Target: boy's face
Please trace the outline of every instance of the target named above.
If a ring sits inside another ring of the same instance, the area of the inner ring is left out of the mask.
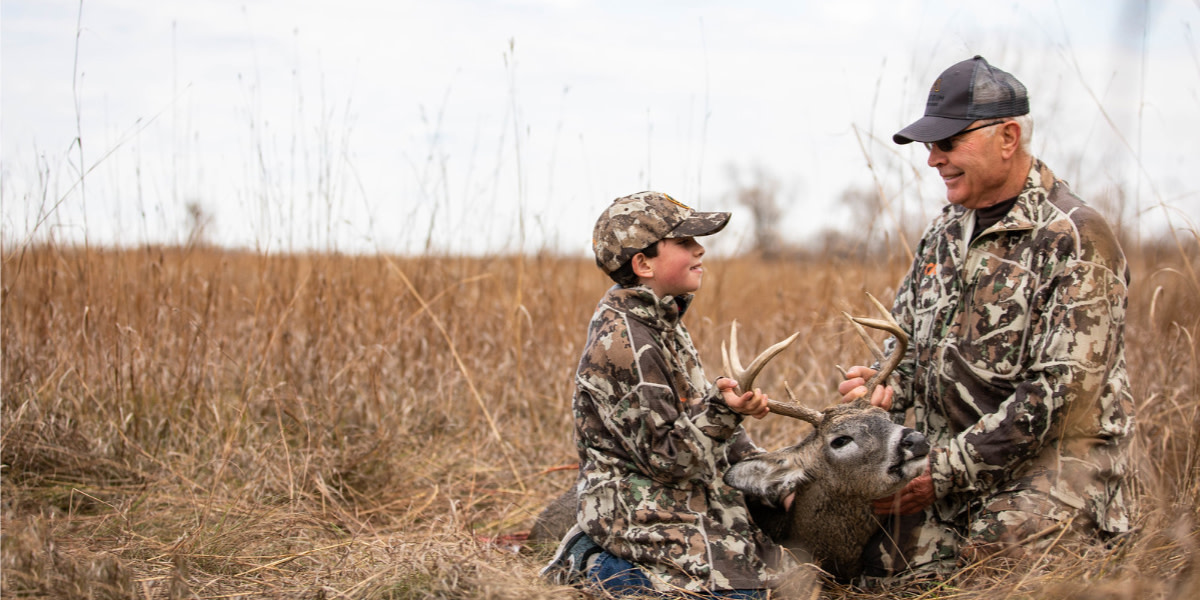
[[[665,239],[658,243],[658,256],[645,259],[652,273],[647,277],[642,277],[643,283],[651,288],[660,297],[669,295],[674,296],[696,292],[701,286],[703,271],[701,258],[705,252],[703,246],[692,237]]]

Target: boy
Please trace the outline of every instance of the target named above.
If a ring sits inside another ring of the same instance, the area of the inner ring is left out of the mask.
[[[592,241],[598,267],[617,283],[600,302],[590,324],[587,342],[577,371],[573,409],[580,462],[578,525],[564,540],[551,567],[569,565],[610,592],[639,594],[685,590],[703,597],[766,597],[767,565],[778,561],[780,550],[751,522],[741,493],[726,485],[721,477],[730,464],[759,451],[740,424],[745,416],[761,418],[768,412],[766,395],[757,390],[736,394],[737,382],[723,377],[710,384],[682,318],[702,281],[704,248],[694,238],[718,233],[731,218],[728,212],[700,213],[659,192],[643,192],[615,200],[597,221]]]

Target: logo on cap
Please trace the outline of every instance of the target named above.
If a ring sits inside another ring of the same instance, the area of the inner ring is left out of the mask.
[[[932,90],[934,92],[940,92],[940,88],[942,80],[940,76],[934,83]]]
[[[666,194],[660,194],[660,195],[670,202],[685,209],[690,211],[694,209],[676,200],[672,197]]]

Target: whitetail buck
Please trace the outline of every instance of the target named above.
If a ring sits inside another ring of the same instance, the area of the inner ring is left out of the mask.
[[[770,412],[809,422],[814,427],[799,443],[783,449],[749,457],[729,468],[724,477],[727,484],[744,492],[754,521],[773,539],[804,561],[813,561],[838,578],[850,578],[860,573],[862,548],[880,526],[872,511],[871,501],[891,495],[923,471],[929,447],[923,435],[893,422],[885,410],[871,406],[868,399],[876,386],[884,382],[906,353],[907,336],[874,297],[870,298],[886,321],[847,316],[882,366],[867,383],[867,394],[854,402],[833,405],[820,412],[795,403],[770,400]],[[576,495],[574,486],[542,512],[531,531],[531,540],[556,541],[575,523]],[[734,323],[728,352],[722,344],[725,372],[739,382],[740,389],[749,390],[764,365],[793,342],[798,334],[770,347],[743,369],[737,351],[737,329]],[[889,331],[898,342],[891,356],[885,357],[861,326]],[[790,509],[783,509],[783,499],[795,493]]]
[[[818,411],[793,403],[771,402],[771,412],[807,421],[814,429],[795,445],[772,452],[752,456],[730,467],[724,477],[727,484],[745,492],[753,520],[772,538],[802,559],[818,563],[825,571],[839,578],[850,578],[862,572],[861,557],[864,546],[880,526],[871,507],[872,500],[893,495],[924,470],[929,446],[921,433],[893,422],[887,412],[868,403],[875,386],[884,383],[903,357],[907,347],[907,335],[872,296],[871,300],[887,320],[867,319],[847,316],[882,366],[866,383],[867,393],[851,403],[837,404]],[[862,325],[887,331],[898,341],[891,355],[886,358],[864,331]],[[726,370],[736,375],[741,371],[731,339],[731,355],[726,360]],[[791,493],[796,494],[789,510],[784,511],[781,501]]]

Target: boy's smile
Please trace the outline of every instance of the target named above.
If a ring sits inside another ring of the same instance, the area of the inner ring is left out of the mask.
[[[679,295],[696,292],[701,286],[704,271],[701,259],[705,252],[704,247],[692,237],[663,239],[659,244],[659,251],[656,257],[645,259],[651,271],[650,277],[645,277],[643,282],[651,288],[659,297]]]

